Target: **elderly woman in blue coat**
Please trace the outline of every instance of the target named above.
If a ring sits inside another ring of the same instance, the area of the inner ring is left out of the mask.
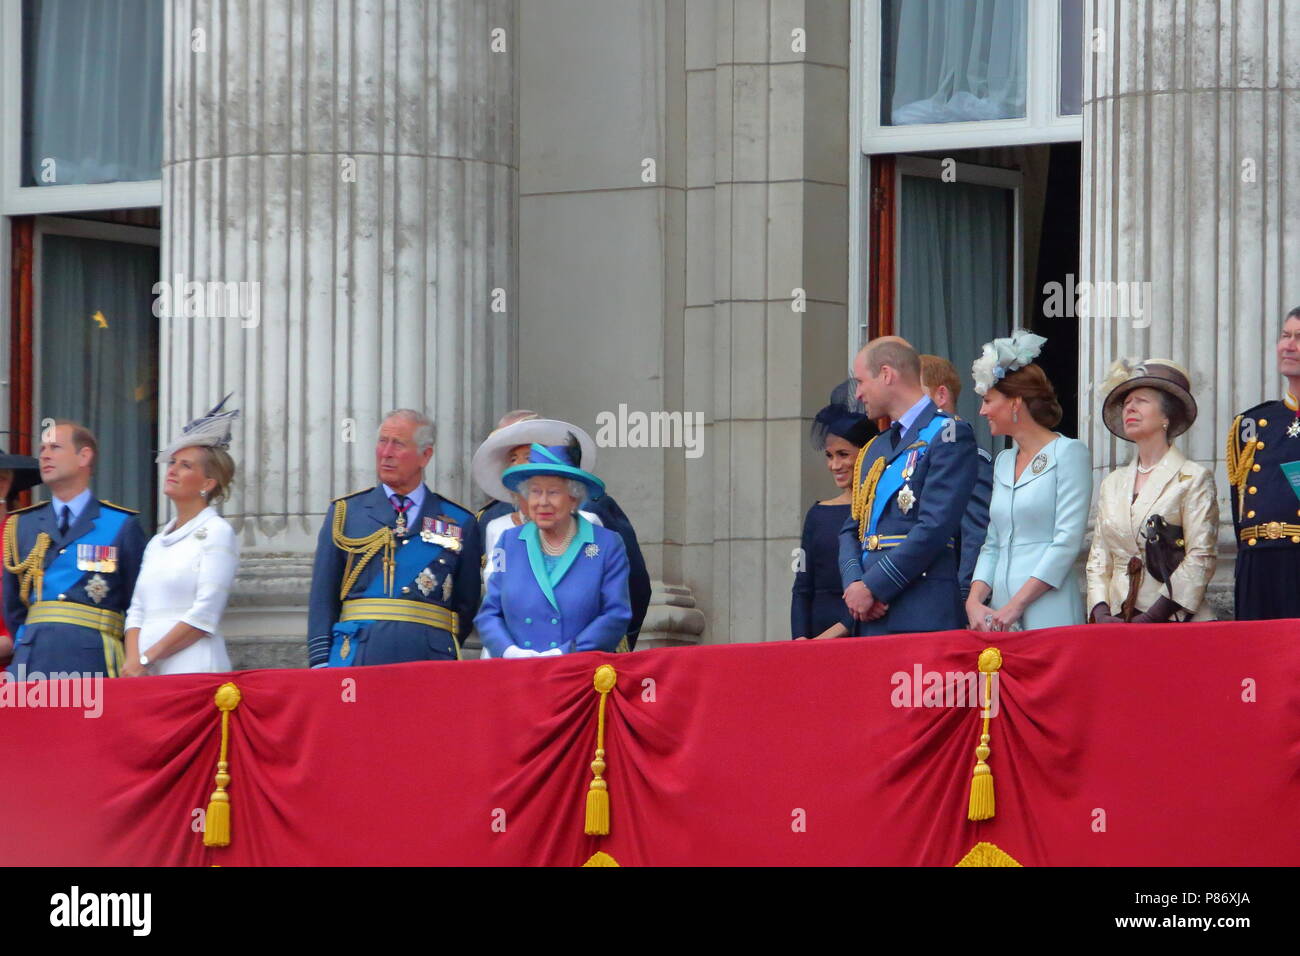
[[[596,498],[605,493],[601,479],[581,468],[581,447],[574,437],[565,445],[547,446],[532,444],[528,462],[506,469],[501,479],[507,488],[525,497],[531,521],[503,532],[497,546],[501,553],[501,568],[488,579],[487,595],[474,622],[483,642],[495,657],[511,658],[549,656],[592,650],[614,651],[626,633],[632,615],[628,590],[629,564],[622,538],[615,532],[594,525],[578,512],[587,497]]]

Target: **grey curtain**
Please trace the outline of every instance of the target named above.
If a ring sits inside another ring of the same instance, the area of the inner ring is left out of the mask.
[[[24,91],[24,185],[59,185],[154,180],[160,178],[163,115],[162,92],[164,11],[162,0],[25,0],[24,11],[23,87]],[[42,176],[45,159],[53,159],[55,180],[51,183]]]
[[[889,0],[882,4],[883,57],[882,125],[901,125],[1006,119],[1025,116],[1027,47],[1027,0]]]
[[[1010,333],[1013,311],[1011,292],[1014,200],[1009,189],[906,175],[901,177],[899,220],[899,277],[897,300],[899,332],[921,352],[948,358],[957,368],[963,387],[958,406],[959,416],[973,423],[979,443],[992,450],[992,438],[978,413],[981,400],[972,387],[971,365],[980,354],[983,343]]]
[[[92,488],[97,498],[106,498],[153,516],[156,467],[154,463],[157,423],[158,321],[152,314],[152,287],[160,270],[157,247],[45,234],[41,248],[41,294],[38,335],[39,397],[34,419],[66,418],[85,423],[96,435],[100,451]],[[143,523],[148,532],[153,523],[148,516]]]

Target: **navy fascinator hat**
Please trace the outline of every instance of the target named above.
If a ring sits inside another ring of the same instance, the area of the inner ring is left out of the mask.
[[[875,424],[867,415],[850,410],[845,404],[833,403],[821,409],[814,418],[811,429],[811,437],[814,448],[820,450],[824,449],[828,435],[834,435],[843,439],[860,448],[878,434]]]

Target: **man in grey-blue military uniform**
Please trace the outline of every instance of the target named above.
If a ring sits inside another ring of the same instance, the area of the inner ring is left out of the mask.
[[[312,668],[459,659],[461,644],[472,628],[481,593],[479,537],[472,512],[427,488],[422,476],[433,454],[434,426],[426,416],[407,408],[388,413],[381,426],[375,450],[379,485],[336,499],[328,510],[318,539],[309,607],[308,659]]]

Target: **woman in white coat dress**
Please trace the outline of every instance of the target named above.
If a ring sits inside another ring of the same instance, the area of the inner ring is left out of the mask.
[[[234,477],[234,465],[226,449],[230,440],[230,422],[239,412],[220,413],[220,403],[209,415],[186,427],[184,434],[158,457],[167,463],[164,492],[176,508],[177,516],[148,543],[126,619],[126,662],[123,677],[156,674],[228,672],[232,666],[219,628],[239,560],[238,541],[232,528],[212,506],[223,498]]]

